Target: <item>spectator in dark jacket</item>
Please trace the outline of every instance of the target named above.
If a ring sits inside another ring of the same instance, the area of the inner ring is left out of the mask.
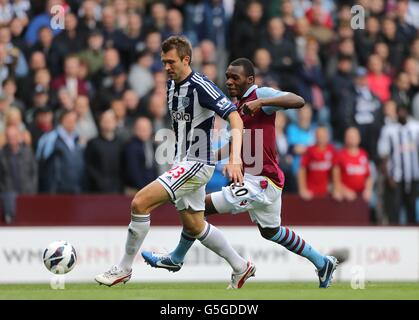
[[[144,117],[139,117],[134,126],[134,136],[125,149],[125,155],[124,159],[125,163],[124,167],[125,167],[126,186],[130,189],[138,190],[142,188],[152,181],[157,178],[157,165],[155,161],[153,142],[152,141],[152,126],[150,120]]]
[[[105,47],[114,47],[118,50],[123,46],[122,42],[124,38],[122,31],[116,28],[116,15],[113,6],[105,6],[102,10],[102,27],[105,43]]]
[[[52,110],[48,107],[41,107],[34,110],[34,120],[29,124],[28,129],[31,135],[32,139],[32,147],[34,151],[37,149],[38,142],[42,135],[52,130],[53,128],[53,114]]]
[[[120,58],[119,54],[117,50],[113,48],[107,48],[103,54],[103,62],[102,66],[92,77],[92,82],[97,92],[101,91],[103,88],[111,86],[113,81],[112,74],[114,70],[120,63]],[[98,107],[95,108],[97,112],[104,111]],[[95,107],[98,103],[94,103]]]
[[[121,99],[125,91],[129,89],[129,86],[127,82],[127,75],[125,71],[122,66],[118,66],[111,72],[112,80],[111,84],[108,86],[104,86],[101,91],[98,92],[96,99],[96,103],[99,109],[99,111],[101,107],[103,111],[107,109],[113,100]]]
[[[259,47],[261,39],[263,35],[263,5],[258,1],[251,0],[248,4],[246,11],[246,18],[238,22],[237,26],[231,36],[231,53],[230,60],[233,60],[239,57],[246,57],[250,59],[253,57],[255,50]]]
[[[361,138],[360,147],[365,150],[368,154],[369,159],[376,161],[378,160],[377,153],[377,142],[384,119],[380,101],[369,89],[367,81],[367,71],[364,67],[359,67],[356,72],[355,83],[353,95],[353,102],[352,119],[351,123],[358,128]]]
[[[37,168],[35,159],[30,146],[23,144],[21,134],[18,128],[14,126],[9,126],[6,130],[6,145],[0,152],[0,204],[3,203],[4,218],[6,223],[12,222],[15,214],[15,199],[18,194],[32,194],[37,192]]]
[[[400,72],[397,76],[394,83],[392,84],[391,89],[391,99],[395,101],[398,105],[402,105],[407,107],[410,113],[412,111],[411,108],[412,97],[411,92],[411,87],[408,74],[404,72]]]
[[[270,52],[272,58],[272,68],[281,78],[281,89],[287,91],[295,91],[295,69],[297,65],[297,54],[296,49],[293,43],[289,41],[284,37],[285,29],[283,22],[280,17],[274,17],[269,20],[267,28],[267,33],[260,44]]]
[[[354,101],[354,82],[351,74],[352,66],[352,58],[345,56],[341,56],[338,61],[337,68],[337,72],[330,80],[330,97],[331,123],[333,130],[333,136],[335,141],[338,142],[343,143],[344,132],[346,128],[350,126],[352,122],[352,116]]]
[[[262,77],[263,81],[263,86],[273,87],[279,89],[280,87],[280,78],[277,73],[272,70],[272,57],[270,53],[266,48],[260,48],[255,51],[254,59],[253,60],[257,69],[257,73]]]
[[[63,70],[62,71],[63,62],[66,56],[80,52],[85,46],[85,39],[80,33],[78,28],[78,24],[77,17],[71,13],[67,13],[65,16],[65,28],[63,32],[56,36],[53,40],[51,50],[51,71],[53,76],[57,76],[61,74]]]
[[[45,56],[46,60],[49,66],[52,62],[51,58],[52,58],[51,52],[52,54],[52,45],[54,37],[54,35],[52,31],[49,27],[50,26],[44,26],[39,29],[38,34],[38,39],[36,43],[31,47],[31,54],[36,51],[42,52]]]
[[[367,61],[370,54],[373,53],[374,47],[380,38],[379,35],[380,27],[380,23],[377,17],[373,16],[369,16],[366,20],[366,29],[359,29],[355,31],[355,42],[357,55],[361,65],[366,65]]]
[[[100,135],[88,142],[85,152],[85,158],[89,192],[116,193],[122,192],[123,182],[122,184],[121,163],[121,159],[123,147],[123,141],[116,136],[116,126],[117,128],[116,116],[112,110],[107,110],[100,117],[99,128],[100,126]]]
[[[100,5],[92,0],[87,0],[82,2],[80,9],[79,7],[78,15],[78,19],[80,28],[80,32],[86,36],[88,34],[92,31],[98,29],[102,29],[102,23],[100,20]]]
[[[40,191],[51,193],[71,193],[73,194],[82,192],[84,185],[84,166],[83,151],[78,141],[78,136],[75,130],[77,122],[77,115],[75,111],[64,110],[60,115],[59,124],[56,129],[42,136],[38,143],[37,154],[37,158],[40,162]]]
[[[304,98],[306,102],[313,106],[314,118],[318,123],[327,123],[329,120],[329,113],[323,92],[323,89],[326,83],[325,78],[322,71],[322,67],[318,56],[319,48],[318,42],[314,39],[311,39],[307,44],[303,63],[298,70],[298,93]]]

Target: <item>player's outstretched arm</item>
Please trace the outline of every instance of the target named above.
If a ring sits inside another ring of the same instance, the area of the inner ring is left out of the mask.
[[[220,161],[228,157],[229,157],[230,145],[230,143],[226,143],[225,145],[220,148],[216,151],[216,157],[217,161]]]
[[[255,100],[247,102],[243,105],[243,111],[248,114],[252,115],[262,108],[264,107],[268,107],[273,111],[278,111],[281,109],[295,109],[302,108],[305,104],[305,100],[300,96],[293,93],[288,92],[288,93],[281,95],[275,95],[277,96],[259,98]],[[272,110],[277,108],[279,110]]]
[[[229,163],[224,166],[223,173],[225,175],[227,174],[230,180],[235,183],[243,184],[242,163],[241,157],[241,153],[243,133],[243,122],[238,112],[233,110],[228,116],[227,120],[229,121],[231,129],[231,145]]]

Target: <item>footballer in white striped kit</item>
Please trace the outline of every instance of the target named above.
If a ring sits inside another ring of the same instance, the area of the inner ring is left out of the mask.
[[[205,246],[226,260],[233,269],[229,289],[240,289],[247,279],[255,274],[256,269],[253,263],[242,258],[229,244],[220,230],[205,221],[204,217],[205,203],[205,186],[213,174],[215,163],[211,142],[211,135],[215,114],[230,122],[231,143],[229,163],[224,167],[224,171],[233,183],[243,185],[241,152],[243,129],[243,123],[235,105],[230,101],[214,83],[191,69],[192,47],[189,41],[181,36],[171,36],[162,43],[161,59],[168,76],[167,91],[168,106],[171,114],[173,130],[176,136],[175,157],[172,168],[135,194],[131,207],[131,222],[129,226],[124,255],[120,263],[113,266],[107,271],[94,277],[98,283],[110,286],[130,280],[132,273],[132,264],[150,228],[150,214],[152,210],[170,201],[174,203],[179,212],[185,234],[200,241]]]

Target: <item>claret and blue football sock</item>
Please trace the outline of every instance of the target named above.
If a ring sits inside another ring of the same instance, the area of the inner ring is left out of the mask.
[[[307,243],[299,236],[293,231],[288,228],[280,226],[277,234],[270,239],[270,240],[283,246],[290,251],[294,253],[304,257],[311,261],[316,267],[319,270],[323,268],[325,264],[325,258],[309,244]]]

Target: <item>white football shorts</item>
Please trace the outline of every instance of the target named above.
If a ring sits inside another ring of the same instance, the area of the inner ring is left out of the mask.
[[[280,226],[281,220],[281,202],[282,189],[273,183],[271,180],[264,176],[255,176],[245,173],[243,186],[236,186],[233,184],[222,188],[222,190],[211,194],[211,199],[216,210],[220,213],[229,213],[233,214],[248,211],[252,221],[260,225],[265,228],[274,228]]]
[[[193,161],[181,161],[173,164],[172,168],[158,177],[157,180],[166,190],[168,192],[178,211],[184,210],[189,208],[195,211],[205,211],[205,189],[206,185],[211,178],[215,168],[216,167],[202,163]]]

